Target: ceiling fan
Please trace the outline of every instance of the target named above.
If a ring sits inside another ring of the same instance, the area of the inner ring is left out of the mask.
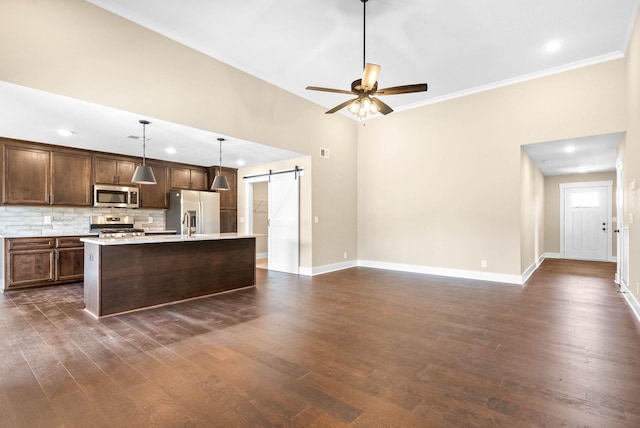
[[[363,4],[363,74],[362,78],[352,82],[350,91],[346,90],[309,86],[305,88],[309,90],[355,95],[356,98],[348,100],[327,111],[326,114],[332,114],[348,106],[349,111],[361,118],[365,117],[370,114],[376,114],[379,112],[385,115],[393,112],[393,109],[375,96],[402,94],[427,91],[427,84],[412,84],[379,89],[377,80],[381,67],[376,64],[366,63],[366,4],[368,0],[360,0]]]

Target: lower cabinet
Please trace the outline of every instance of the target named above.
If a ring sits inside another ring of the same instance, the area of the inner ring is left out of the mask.
[[[5,271],[4,290],[28,287],[51,285],[60,283],[82,281],[84,272],[84,245],[80,240],[81,236],[73,237],[11,238],[5,239]]]

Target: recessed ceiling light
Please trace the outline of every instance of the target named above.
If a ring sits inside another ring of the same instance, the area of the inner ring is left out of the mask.
[[[243,160],[239,160],[236,162],[237,166],[243,166],[245,165],[245,161]]]
[[[561,48],[563,43],[559,40],[555,40],[548,42],[545,47],[545,50],[550,53],[557,52]]]
[[[170,147],[166,149],[166,152],[170,154],[174,154],[176,153],[176,149],[171,147]]]
[[[63,129],[58,129],[57,131],[59,135],[66,137],[69,137],[76,134],[78,133],[69,130]]]
[[[564,151],[567,153],[571,153],[575,151],[576,150],[574,146],[568,146],[564,148]]]

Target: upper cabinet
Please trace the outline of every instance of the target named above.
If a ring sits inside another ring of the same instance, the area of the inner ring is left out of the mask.
[[[51,188],[52,188],[50,200],[53,205],[91,206],[91,157],[89,153],[77,152],[73,152],[51,151],[51,158],[52,171],[51,178]]]
[[[131,180],[135,171],[136,165],[136,160],[132,158],[108,156],[109,155],[95,155],[94,158],[93,168],[94,172],[94,183],[99,184],[132,185]]]
[[[148,184],[144,184],[140,185],[140,204],[141,208],[160,209],[168,209],[168,194],[169,190],[168,185],[168,168],[167,166],[146,161],[146,164],[152,168],[156,181],[156,185]]]
[[[237,169],[223,167],[221,174],[226,177],[230,187],[230,189],[226,191],[220,191],[220,208],[222,209],[237,210]],[[211,170],[211,174],[212,182],[220,167],[212,167]]]
[[[91,158],[88,153],[80,151],[48,150],[35,146],[16,144],[5,144],[3,152],[4,159],[3,166],[3,204],[86,206],[91,204],[90,183]]]
[[[45,205],[50,204],[50,151],[24,146],[16,146],[9,144],[4,144],[3,179],[3,203],[10,204]]]
[[[157,184],[153,185],[139,185],[131,182],[136,167],[142,160],[138,158],[24,141],[0,137],[0,187],[2,204],[44,206],[49,205],[87,207],[92,206],[92,184],[107,184],[140,187],[140,207],[147,209],[168,209],[168,192],[172,189],[209,190],[209,176],[213,176],[215,169],[148,159],[147,164],[153,169]],[[230,168],[223,168],[223,173],[227,178],[231,187],[230,191],[220,192],[221,212],[225,211],[224,216],[229,227],[236,222],[237,196],[237,170]]]
[[[208,190],[208,176],[206,168],[181,167],[176,166],[171,167],[170,178],[170,188],[175,189],[202,190]]]

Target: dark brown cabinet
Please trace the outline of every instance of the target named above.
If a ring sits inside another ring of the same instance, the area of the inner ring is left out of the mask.
[[[90,184],[91,159],[88,153],[80,151],[48,150],[36,146],[5,144],[4,149],[3,204],[86,206],[91,204]]]
[[[55,241],[51,238],[17,238],[6,240],[6,268],[5,289],[17,288],[38,285],[49,285],[53,283],[55,279]]]
[[[103,184],[132,185],[131,180],[135,171],[136,165],[136,160],[132,158],[114,157],[100,155],[96,155],[94,158],[93,168],[94,172],[94,183]]]
[[[79,206],[91,206],[91,185],[90,181],[91,169],[91,158],[90,154],[81,152],[73,152],[51,151],[51,193],[50,200],[52,205]]]
[[[80,237],[62,237],[56,239],[56,281],[60,282],[79,281],[83,280],[84,272],[84,244],[80,241]]]
[[[226,177],[229,184],[230,189],[225,191],[219,191],[220,197],[220,229],[221,233],[237,233],[237,169],[223,167],[221,170],[221,174]],[[212,182],[219,168],[220,167],[211,167],[210,171]]]
[[[80,240],[80,236],[73,237],[11,238],[5,239],[5,257],[6,261],[5,282],[5,290],[9,289],[49,285],[67,282],[82,281],[84,273],[84,245]]]
[[[200,190],[208,190],[208,176],[206,168],[199,168],[179,167],[175,166],[171,168],[171,176],[170,187],[177,189]]]
[[[49,205],[50,173],[50,151],[36,148],[10,145],[6,144],[4,148],[3,177],[3,204]]]
[[[168,209],[168,195],[169,189],[167,185],[168,183],[168,167],[166,166],[147,162],[146,164],[152,168],[156,181],[156,185],[140,185],[140,204],[141,208],[164,209]]]

